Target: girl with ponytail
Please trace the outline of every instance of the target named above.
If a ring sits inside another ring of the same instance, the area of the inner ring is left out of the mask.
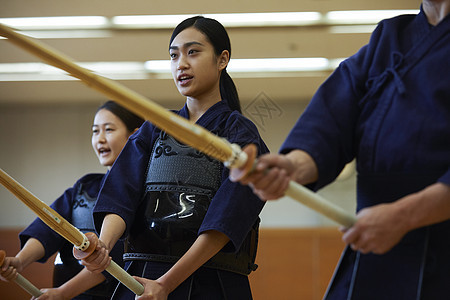
[[[146,121],[137,133],[133,135],[110,171],[100,192],[94,212],[94,220],[100,235],[101,247],[82,263],[92,272],[102,272],[108,264],[108,252],[121,237],[125,240],[124,268],[145,286],[145,292],[139,299],[252,299],[248,276],[257,267],[254,263],[257,245],[259,215],[264,203],[246,186],[231,182],[228,178],[229,171],[220,163],[179,142]],[[173,79],[179,91],[187,99],[184,107],[175,113],[242,147],[250,143],[257,145],[260,154],[268,151],[254,124],[242,115],[237,90],[226,70],[231,54],[230,40],[224,27],[215,20],[199,16],[183,20],[175,29],[170,40],[169,49]],[[122,285],[118,285],[113,299],[134,299],[135,295]]]

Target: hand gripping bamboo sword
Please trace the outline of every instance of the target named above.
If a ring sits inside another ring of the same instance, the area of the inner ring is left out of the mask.
[[[31,295],[37,298],[43,294],[40,290],[24,277],[20,274],[18,274],[16,278],[13,281]],[[4,250],[0,250],[0,268],[3,264],[4,260],[6,256],[6,252]]]
[[[241,172],[247,173],[252,170],[256,156],[256,149],[255,145],[250,145],[242,150],[238,145],[230,143],[226,140],[215,135],[203,128],[169,111],[141,95],[116,82],[96,74],[78,65],[65,55],[34,39],[25,36],[16,32],[7,26],[0,24],[0,35],[6,37],[13,43],[41,59],[47,63],[65,71],[77,78],[90,87],[102,93],[134,113],[152,122],[153,124],[182,142],[222,162],[229,168],[239,168]],[[324,215],[338,223],[350,228],[356,221],[355,216],[348,213],[340,207],[326,200],[322,197],[291,180],[285,194],[291,198]]]
[[[37,214],[39,218],[51,228],[67,240],[74,245],[74,255],[78,260],[89,256],[96,248],[98,241],[96,234],[91,232],[84,234],[65,219],[49,206],[34,195],[0,168],[0,183]],[[112,260],[110,264],[105,270],[108,272],[137,295],[142,295],[144,288],[142,285],[116,263]]]

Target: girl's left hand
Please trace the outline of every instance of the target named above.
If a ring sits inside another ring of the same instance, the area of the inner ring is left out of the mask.
[[[160,283],[156,281],[143,278],[135,276],[133,276],[134,278],[144,286],[144,291],[142,295],[140,296],[136,295],[135,299],[138,300],[167,300],[168,294],[168,293]]]
[[[41,292],[43,292],[43,294],[37,298],[33,297],[32,296],[32,300],[68,300],[71,298],[64,297],[64,296],[61,291],[57,288],[50,288],[48,289],[41,289]]]

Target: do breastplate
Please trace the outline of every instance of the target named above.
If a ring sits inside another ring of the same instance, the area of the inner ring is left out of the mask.
[[[83,184],[78,184],[72,208],[72,224],[77,228],[84,233],[89,232],[95,232],[92,214],[93,210],[96,200],[96,198],[90,197],[87,192],[83,190]],[[57,257],[54,263],[56,266],[60,265],[59,268],[65,268],[65,271],[69,272],[69,268],[74,270],[72,271],[78,273],[82,268],[77,259],[75,259],[72,253],[72,245],[67,242],[59,252]]]
[[[72,212],[72,224],[77,228],[84,233],[89,232],[95,232],[95,229],[93,221],[93,217],[92,215],[94,206],[96,202],[96,197],[90,197],[87,192],[83,190],[83,186],[84,185],[80,184],[77,191],[73,205]]]
[[[151,253],[164,255],[181,256],[186,252],[195,240],[212,198],[221,184],[221,163],[188,146],[181,144],[172,137],[162,132],[160,136],[155,142],[148,166],[144,199],[139,209],[125,246],[125,252]]]
[[[83,185],[79,183],[72,208],[72,224],[77,228],[84,233],[89,232],[95,232],[92,214],[96,199],[95,197],[90,197],[87,192],[83,189]],[[77,259],[75,259],[72,253],[73,246],[69,243],[65,243],[58,253],[54,262],[53,281],[53,287],[58,287],[65,283],[81,271],[83,267]],[[115,282],[111,280],[107,280],[94,287],[84,292],[85,295],[98,296],[107,298],[111,296],[115,286]]]

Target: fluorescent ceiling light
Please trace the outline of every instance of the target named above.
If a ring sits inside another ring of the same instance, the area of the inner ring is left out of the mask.
[[[43,73],[47,72],[58,71],[59,69],[49,65],[41,63],[3,63],[1,64],[0,65],[0,74],[17,73],[22,73],[20,74],[29,73]]]
[[[329,70],[333,70],[337,68],[341,62],[342,62],[347,58],[337,58],[333,59],[329,59]]]
[[[227,70],[234,73],[269,72],[293,72],[316,71],[322,71],[329,70],[330,68],[329,60],[325,58],[264,58],[262,59],[232,59],[228,65]],[[171,72],[170,67],[170,60],[153,60],[145,62],[145,69],[149,72],[158,74]]]
[[[205,14],[202,16],[215,19],[222,23],[226,27],[250,27],[273,26],[294,26],[309,25],[317,23],[321,20],[322,15],[318,12],[282,12],[278,13],[246,13],[212,14]],[[134,16],[117,16],[113,17],[111,22],[115,28],[125,28],[129,29],[134,28],[174,28],[182,21],[187,18],[195,16],[196,15],[140,15]]]
[[[170,60],[149,60],[144,63],[144,67],[148,72],[157,74],[170,73],[171,73],[171,71]]]
[[[326,13],[325,18],[328,24],[375,24],[384,19],[391,18],[399,15],[406,14],[417,14],[420,10],[356,10],[352,11],[331,11]]]
[[[136,29],[147,28],[174,28],[179,23],[185,19],[195,15],[133,15],[131,16],[116,16],[111,19],[112,25],[116,28]]]
[[[230,72],[290,72],[315,71],[323,71],[328,69],[328,59],[324,58],[271,58],[269,59],[234,59],[230,61],[228,68]]]
[[[328,30],[332,34],[354,34],[363,33],[368,34],[372,33],[375,29],[377,25],[373,24],[367,25],[363,24],[361,25],[336,25],[330,26]]]
[[[88,63],[77,63],[81,66],[87,69],[92,70],[98,73],[124,73],[141,72],[145,71],[144,64],[139,62],[90,62]],[[47,64],[41,63],[2,63],[0,66],[0,73],[65,73],[60,69]]]
[[[112,32],[105,30],[40,30],[38,31],[32,30],[28,31],[20,31],[21,34],[37,39],[66,39],[89,38],[108,38],[112,37]],[[0,39],[7,39],[5,38],[0,36]]]
[[[4,63],[0,65],[0,81],[40,81],[69,80],[77,80],[61,69],[42,63]],[[148,78],[147,71],[144,67],[144,64],[140,62],[90,62],[88,63],[77,63],[81,66],[96,73],[109,78],[117,80],[129,80],[144,79]]]
[[[310,25],[318,23],[322,19],[322,14],[318,12],[280,12],[278,13],[247,13],[225,14],[206,14],[205,17],[209,17],[217,20],[222,23],[226,27],[251,27],[274,26],[295,26]]]
[[[15,28],[19,30],[61,30],[84,29],[103,29],[109,27],[109,22],[108,18],[101,16],[67,16],[65,17],[40,17],[18,18],[0,18],[0,22],[8,26]]]

